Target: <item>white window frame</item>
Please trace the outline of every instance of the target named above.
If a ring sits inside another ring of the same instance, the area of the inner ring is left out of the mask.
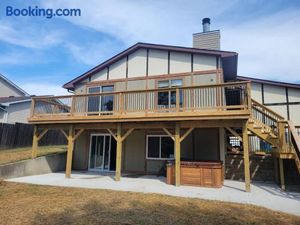
[[[110,86],[114,87],[113,88],[113,92],[115,88],[115,85],[113,84],[109,84],[107,85],[103,85],[91,86],[87,87],[87,93],[90,94],[89,90],[92,88],[98,88],[99,86],[100,90],[99,94],[104,93],[110,93],[108,92],[103,92],[103,87]],[[99,105],[98,112],[102,112],[101,108],[102,104],[102,99],[100,94],[99,96]],[[88,100],[87,102],[87,109],[88,107]],[[96,112],[90,112],[93,113],[98,113]],[[91,93],[94,94],[98,94],[96,93]]]
[[[152,134],[154,135],[146,135],[146,159],[153,160],[171,160],[175,159],[175,151],[173,148],[173,153],[174,157],[170,158],[161,158],[161,138],[164,137],[169,137],[171,139],[168,135],[158,135]],[[159,139],[159,158],[152,157],[148,157],[148,138],[151,137],[158,137]]]
[[[168,79],[158,80],[157,83],[157,88],[163,92],[164,92],[163,90],[165,89],[172,88],[180,88],[184,86],[183,83],[183,79],[181,78],[175,78],[173,79]],[[168,105],[166,109],[174,109],[176,106],[176,104],[171,104],[171,91],[169,90],[165,92],[168,92]],[[174,81],[175,80],[179,80],[181,81],[181,85],[177,86],[172,86],[172,81]],[[159,82],[168,82],[168,87],[159,87]],[[164,108],[163,106],[165,105],[159,105],[158,103],[159,108]],[[160,92],[159,90],[158,93]],[[177,99],[176,100],[177,102]],[[180,99],[179,100],[180,102]]]

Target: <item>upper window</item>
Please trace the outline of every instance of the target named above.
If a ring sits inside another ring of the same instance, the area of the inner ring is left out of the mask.
[[[114,98],[113,95],[101,95],[97,96],[89,96],[88,99],[88,112],[96,112],[103,111],[101,112],[109,111],[113,111],[113,102]],[[108,86],[103,86],[91,87],[88,89],[88,93],[91,94],[96,93],[100,93],[113,92],[114,88],[114,86],[110,85]]]
[[[174,142],[169,136],[163,135],[148,135],[147,138],[147,158],[150,159],[173,159],[174,157]]]
[[[176,106],[176,91],[174,90],[165,90],[167,91],[162,91],[158,92],[158,104],[159,108],[175,108]],[[165,89],[163,88],[168,88],[181,87],[182,85],[182,79],[176,79],[172,80],[166,80],[158,81],[158,88]],[[182,106],[183,94],[182,90],[180,90],[179,93],[179,102],[180,106]]]

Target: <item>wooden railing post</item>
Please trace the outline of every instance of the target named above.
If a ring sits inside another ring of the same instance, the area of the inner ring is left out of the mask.
[[[35,101],[36,101],[33,97],[32,99],[30,113],[30,117],[33,117],[34,116],[35,108]]]
[[[179,88],[176,88],[176,111],[179,112],[180,108],[180,99]]]
[[[73,95],[71,98],[71,110],[70,111],[71,115],[74,115],[75,107],[75,98]]]
[[[249,81],[246,85],[247,96],[248,110],[249,110],[251,115],[252,111],[251,109],[252,109],[251,94],[251,84]]]
[[[124,102],[123,101],[123,97],[122,93],[119,93],[118,97],[119,95],[119,114],[123,114],[124,106],[123,107]]]
[[[283,120],[277,122],[278,130],[278,152],[286,152],[288,150],[287,147],[286,136],[285,125],[286,125],[285,121],[281,121]],[[290,135],[289,136],[290,138]]]

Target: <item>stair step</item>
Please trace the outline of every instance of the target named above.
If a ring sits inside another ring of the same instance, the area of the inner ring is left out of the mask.
[[[256,129],[262,129],[262,126],[260,125],[255,125],[254,123],[253,128]]]

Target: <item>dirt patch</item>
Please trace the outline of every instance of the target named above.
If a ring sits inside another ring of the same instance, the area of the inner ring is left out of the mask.
[[[270,225],[300,224],[300,217],[290,215],[283,213],[275,212],[265,208],[248,205],[231,203],[174,197],[152,194],[147,194],[86,189],[43,186],[5,182],[0,187],[0,224],[82,224],[86,225],[91,224],[103,224],[107,225],[116,224],[149,224],[162,225],[170,224],[174,225],[179,224],[266,224]]]

